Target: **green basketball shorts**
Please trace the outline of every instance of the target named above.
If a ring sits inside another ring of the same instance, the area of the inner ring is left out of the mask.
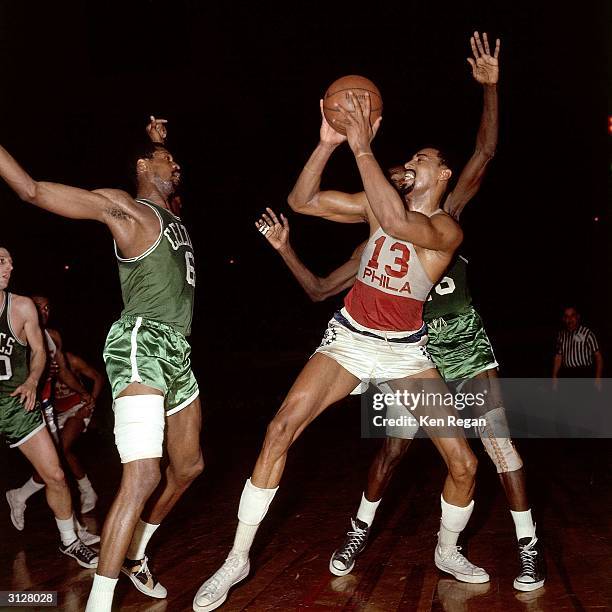
[[[32,437],[46,426],[38,402],[32,411],[27,412],[17,397],[10,397],[10,395],[5,395],[0,397],[0,433],[5,439],[11,448],[18,447]]]
[[[133,316],[123,316],[112,325],[106,340],[103,355],[114,399],[131,383],[136,382],[161,390],[165,398],[165,408],[167,416],[178,412],[189,405],[199,394],[198,384],[191,369],[190,355],[191,349],[185,337],[169,325],[160,322]]]
[[[497,368],[497,364],[490,341],[485,331],[481,318],[474,308],[470,306],[466,311],[447,317],[441,317],[428,322],[428,332],[429,340],[426,348],[431,357],[445,381],[453,381],[472,378],[486,370]]]

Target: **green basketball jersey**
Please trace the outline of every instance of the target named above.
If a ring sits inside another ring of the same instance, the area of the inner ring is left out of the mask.
[[[0,395],[10,394],[25,382],[29,374],[29,361],[28,348],[27,344],[21,342],[12,329],[10,321],[11,297],[10,293],[4,291],[4,298],[0,312]]]
[[[432,289],[424,306],[423,317],[426,322],[434,319],[464,312],[471,304],[472,300],[467,281],[467,268],[468,260],[459,254],[453,260],[442,278]]]
[[[115,244],[124,308],[121,315],[138,316],[170,325],[185,336],[189,335],[193,312],[195,282],[194,253],[192,243],[187,231],[181,220],[169,211],[147,200],[137,199],[141,204],[150,207],[158,216],[161,228],[159,236],[155,243],[140,256],[132,258],[122,258]]]

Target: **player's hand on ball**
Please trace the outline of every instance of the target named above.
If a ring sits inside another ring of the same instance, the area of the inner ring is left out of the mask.
[[[21,404],[23,404],[26,411],[30,411],[34,409],[36,401],[36,394],[37,388],[36,384],[27,380],[11,394],[11,397],[18,397]]]
[[[371,151],[370,144],[376,135],[382,120],[380,116],[372,126],[370,122],[371,100],[369,94],[365,96],[363,104],[353,92],[349,90],[348,97],[355,110],[352,112],[348,111],[338,104],[337,107],[341,113],[349,145],[356,156],[362,153],[367,153]]]
[[[323,101],[321,98],[320,103],[320,107],[322,122],[320,130],[320,139],[322,143],[333,145],[338,145],[346,141],[347,137],[341,134],[332,128],[325,117],[323,107]]]
[[[267,213],[263,213],[261,218],[254,224],[259,232],[264,236],[274,249],[280,250],[287,246],[289,242],[289,224],[287,218],[281,213],[280,218],[280,222],[273,210],[268,207],[266,209]]]
[[[163,119],[158,119],[153,116],[150,116],[150,121],[146,128],[146,131],[150,138],[152,142],[160,144],[164,144],[167,136],[167,120]]]
[[[498,83],[499,73],[499,65],[498,60],[500,48],[500,39],[496,39],[495,51],[491,55],[487,33],[483,33],[482,41],[479,32],[474,32],[474,34],[470,39],[473,56],[473,58],[466,58],[472,69],[473,76],[478,83],[485,85],[490,85]]]

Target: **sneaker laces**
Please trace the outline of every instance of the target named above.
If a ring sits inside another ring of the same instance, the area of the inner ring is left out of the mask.
[[[147,578],[147,583],[150,578],[153,584],[156,582],[151,571],[148,566],[148,559],[146,555],[140,562],[140,568],[136,574],[144,573]]]
[[[347,532],[348,540],[340,551],[339,551],[337,556],[347,561],[351,556],[355,554],[358,549],[362,544],[367,534],[367,529],[361,529],[352,521],[353,530]]]
[[[453,546],[448,554],[444,555],[446,559],[451,559],[457,562],[463,566],[471,570],[480,569],[472,563],[461,553],[462,547],[460,546]]]
[[[521,574],[533,576],[536,571],[536,558],[538,554],[538,550],[532,549],[538,539],[534,537],[529,544],[519,546],[519,553],[521,564]]]
[[[93,562],[92,561],[97,555],[92,549],[87,546],[78,538],[71,546],[72,552],[76,555],[80,556],[89,563]]]
[[[209,594],[214,594],[230,576],[230,571],[234,569],[238,566],[239,556],[237,555],[230,555],[224,563],[206,583],[202,595]]]

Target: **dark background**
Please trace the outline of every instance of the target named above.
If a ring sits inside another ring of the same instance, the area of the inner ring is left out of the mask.
[[[483,188],[464,214],[465,252],[471,256],[472,288],[506,375],[549,375],[554,335],[564,301],[576,301],[606,347],[610,339],[610,137],[607,130],[610,96],[609,12],[605,2],[581,3],[566,11],[558,2],[377,2],[364,9],[352,3],[214,4],[173,0],[134,0],[130,2],[0,2],[1,141],[34,177],[86,187],[130,187],[130,155],[151,113],[169,119],[169,147],[183,168],[183,215],[195,245],[198,287],[192,340],[195,370],[205,393],[214,398],[220,383],[246,401],[260,375],[282,395],[290,381],[275,381],[275,364],[282,359],[299,366],[318,343],[327,319],[340,302],[311,305],[278,258],[252,226],[265,204],[287,212],[286,196],[319,136],[318,100],[330,82],[343,74],[362,73],[377,82],[384,97],[385,119],[374,148],[383,165],[406,161],[417,148],[430,143],[451,149],[464,164],[473,149],[481,108],[481,89],[473,80],[467,62],[470,35],[475,28],[501,38],[501,141]],[[53,324],[63,332],[66,346],[101,365],[101,350],[107,330],[122,308],[110,234],[103,226],[56,217],[21,203],[6,186],[0,184],[0,243],[11,249],[16,264],[11,289],[22,294],[47,293],[54,302]],[[295,248],[317,273],[327,273],[344,261],[367,233],[366,226],[347,226],[290,215]],[[324,186],[360,191],[359,176],[347,146],[337,151],[326,173]]]

